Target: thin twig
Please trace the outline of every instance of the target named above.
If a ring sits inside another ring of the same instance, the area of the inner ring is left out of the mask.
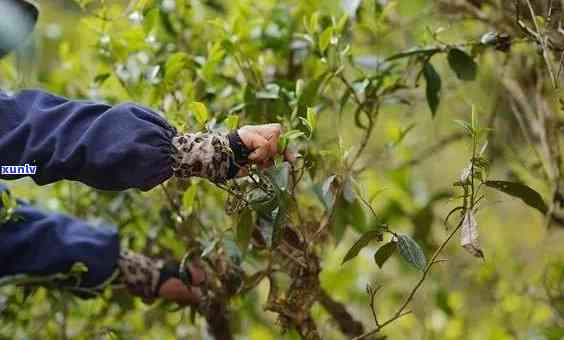
[[[530,0],[526,0],[532,19],[533,23],[535,27],[538,39],[538,43],[539,43],[542,49],[544,59],[548,69],[554,88],[558,88],[558,82],[553,71],[552,66],[548,52],[548,49],[546,43],[547,38],[544,35],[537,21],[536,15],[532,6]]]
[[[435,252],[428,263],[421,277],[404,301],[400,306],[394,315],[371,331],[368,332],[360,336],[353,338],[353,340],[359,340],[367,338],[379,332],[383,328],[390,323],[410,313],[410,311],[406,312],[404,311],[408,305],[412,300],[419,289],[427,277],[433,266],[437,262],[437,258],[449,242],[458,231],[461,227],[463,223],[463,219],[461,218],[457,226],[449,235]]]

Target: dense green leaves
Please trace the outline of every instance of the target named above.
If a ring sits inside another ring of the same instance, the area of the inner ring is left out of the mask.
[[[463,51],[459,49],[454,48],[449,51],[447,59],[449,64],[451,68],[455,73],[458,78],[465,81],[471,81],[475,80],[477,72],[477,65],[471,57]]]
[[[548,210],[547,206],[539,193],[533,189],[521,183],[499,180],[487,180],[484,184],[490,187],[512,196],[520,199],[528,205],[536,209],[545,215]]]
[[[428,298],[410,300],[406,310],[418,311],[410,323],[385,329],[390,338],[418,338],[420,324],[430,319],[434,338],[460,338],[476,329],[452,326],[480,325],[478,337],[510,338],[513,333],[548,338],[542,330],[551,327],[562,309],[520,293],[533,290],[544,297],[543,285],[551,288],[546,300],[559,301],[560,285],[537,284],[544,277],[541,264],[562,252],[558,247],[542,247],[552,235],[535,226],[540,218],[526,208],[518,213],[499,208],[483,194],[488,176],[479,153],[470,157],[469,149],[447,121],[463,118],[470,104],[486,115],[500,103],[488,155],[496,165],[495,173],[506,172],[505,160],[511,161],[511,174],[547,191],[551,190],[533,153],[521,153],[515,163],[503,141],[512,140],[511,149],[523,150],[523,139],[511,139],[516,123],[507,109],[520,92],[535,98],[528,107],[517,99],[517,108],[541,123],[542,113],[557,110],[542,81],[541,62],[519,62],[537,58],[528,40],[520,41],[517,49],[501,57],[498,39],[477,40],[484,32],[503,25],[512,37],[524,34],[504,25],[515,18],[484,4],[480,21],[469,20],[460,25],[442,11],[453,1],[235,1],[94,1],[89,5],[83,0],[84,10],[60,10],[59,1],[42,2],[42,24],[36,35],[41,58],[34,59],[32,76],[28,79],[19,53],[0,62],[1,87],[16,91],[28,82],[66,97],[98,100],[112,104],[133,101],[159,112],[181,133],[220,129],[229,131],[248,124],[282,123],[284,130],[279,149],[289,148],[302,156],[290,167],[277,156],[273,170],[256,163],[250,171],[254,175],[217,184],[204,179],[170,180],[164,184],[169,196],[166,201],[160,188],[147,192],[102,193],[78,183],[61,182],[38,191],[30,181],[13,182],[14,193],[80,217],[116,224],[123,246],[156,258],[178,259],[188,252],[201,253],[210,275],[202,307],[219,300],[227,303],[219,309],[230,322],[219,325],[234,338],[265,339],[295,339],[295,296],[316,298],[320,286],[353,317],[371,312],[361,286],[367,283],[386,284],[375,301],[381,326],[397,311],[395,303],[403,303],[417,273],[410,267],[423,268],[428,260],[423,255],[435,250],[461,220],[467,207],[488,208],[488,219],[467,219],[461,243],[468,250],[478,252],[477,224],[493,255],[486,263],[469,263],[463,248],[447,246],[440,257],[450,260],[440,276],[429,274],[422,286]],[[1,322],[0,337],[47,338],[81,337],[160,338],[211,337],[215,327],[203,316],[195,323],[183,322],[184,309],[176,312],[159,303],[147,309],[131,297],[104,293],[104,298],[81,302],[69,296],[52,302],[44,297],[54,291],[39,289],[25,305],[14,305],[11,295],[21,288],[4,286],[0,294]],[[358,336],[341,333],[326,305],[316,304],[309,314],[322,339]],[[467,166],[452,201],[434,205],[457,171],[452,167],[470,163],[474,164],[473,182]],[[262,311],[275,306],[288,312],[276,326]],[[456,87],[460,80],[476,79],[478,60],[485,85]],[[541,211],[548,210],[540,198],[526,193],[522,199]],[[508,88],[487,101],[501,73]],[[523,249],[533,282],[521,282]],[[478,115],[463,127],[472,135],[478,135],[474,121],[487,122],[487,117]],[[464,310],[473,297],[479,297],[480,316]],[[472,18],[477,7],[456,8],[457,15]],[[447,231],[438,221],[455,205]],[[426,112],[446,114],[437,124],[427,121]],[[556,133],[547,144],[558,146],[558,122],[548,120]],[[402,258],[400,271],[386,263],[398,253]],[[455,287],[435,281],[455,282],[461,275],[461,262],[464,266],[463,280]],[[547,150],[539,144],[542,156],[558,155],[559,149]],[[492,291],[503,309],[490,308]],[[502,224],[517,225],[519,233],[504,239],[513,232]],[[386,240],[381,242],[377,227],[383,223]],[[242,291],[230,278],[248,282]],[[375,325],[362,317],[366,333]],[[268,289],[279,290],[271,298],[265,299]],[[522,322],[522,315],[533,315],[532,322]],[[360,156],[355,155],[365,140],[366,147]],[[34,324],[40,323],[42,331],[35,335]],[[522,21],[534,30],[527,14]],[[411,236],[397,235],[397,227]],[[560,340],[561,331],[548,337]],[[486,230],[496,230],[493,241]],[[546,99],[548,111],[538,105]],[[428,303],[436,303],[443,312],[434,309]],[[11,298],[3,308],[3,295]],[[556,201],[555,219],[561,214]],[[545,257],[543,248],[555,253]],[[402,275],[404,268],[414,273]],[[51,36],[59,28],[59,37]]]
[[[362,235],[354,244],[349,250],[343,259],[343,264],[357,256],[360,251],[365,247],[373,240],[382,241],[383,234],[381,230],[370,230]]]
[[[440,76],[430,62],[425,62],[423,65],[423,75],[426,81],[426,97],[428,105],[431,111],[433,118],[437,111],[440,101],[442,82]]]
[[[409,236],[404,234],[398,234],[397,237],[397,247],[401,256],[410,264],[416,268],[422,271],[424,270],[427,264],[425,255],[422,250],[420,246]]]
[[[382,268],[385,263],[397,249],[397,242],[393,241],[391,241],[387,243],[380,247],[374,255],[374,259],[379,268]]]
[[[178,52],[171,55],[168,59],[165,66],[165,70],[164,79],[167,84],[171,85],[177,80],[180,75],[180,71],[187,67],[188,63],[189,63],[189,59],[187,54],[182,52]]]

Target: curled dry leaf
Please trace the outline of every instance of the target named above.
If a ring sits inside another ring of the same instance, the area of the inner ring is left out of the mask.
[[[461,246],[467,250],[472,255],[483,259],[484,257],[483,251],[481,250],[478,238],[479,238],[478,231],[478,225],[472,210],[467,210],[464,216],[461,231]]]
[[[472,164],[470,164],[466,167],[465,167],[460,175],[460,183],[462,183],[463,184],[468,182],[471,175],[472,169]]]

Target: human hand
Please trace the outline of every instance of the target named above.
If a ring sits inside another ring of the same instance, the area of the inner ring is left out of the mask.
[[[160,287],[158,292],[158,296],[166,300],[174,302],[183,305],[191,304],[192,305],[198,305],[201,301],[203,297],[203,293],[201,287],[206,281],[206,273],[198,261],[194,261],[188,266],[187,270],[189,271],[191,279],[191,285],[188,286],[182,282],[181,278],[171,277],[163,282]]]
[[[283,129],[281,125],[277,123],[272,124],[256,125],[250,125],[244,126],[237,131],[241,140],[250,153],[247,159],[258,165],[262,168],[266,168],[272,166],[275,157],[280,154],[284,154],[285,159],[292,162],[295,158],[295,156],[286,150],[278,150],[278,141],[283,131]]]
[[[157,297],[184,305],[191,304],[196,305],[200,303],[203,297],[202,287],[206,280],[206,273],[201,262],[197,259],[192,261],[183,268],[186,272],[179,273],[180,264],[175,261],[170,261],[166,262],[124,249],[120,253],[118,261],[118,265],[120,272],[119,278],[126,286],[131,294],[143,298],[146,302],[151,302]],[[185,283],[181,278],[185,273],[188,278],[184,278]]]

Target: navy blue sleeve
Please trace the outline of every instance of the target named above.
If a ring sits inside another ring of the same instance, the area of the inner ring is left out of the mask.
[[[81,287],[93,287],[104,283],[116,271],[119,252],[119,240],[116,230],[112,228],[98,228],[90,225],[85,222],[59,214],[47,214],[23,204],[19,204],[11,220],[0,225],[0,278],[18,274],[25,274],[35,276],[42,276],[60,273],[68,273],[74,264],[81,261],[89,270],[81,275]],[[0,193],[4,189],[0,186]]]
[[[80,181],[92,187],[104,190],[122,190],[130,188],[149,190],[172,176],[174,161],[172,139],[176,131],[158,114],[144,107],[128,103],[114,106],[86,101],[73,101],[38,90],[25,90],[12,96],[0,91],[0,166],[21,166],[28,165],[37,167],[35,175],[30,175],[37,184],[43,185],[63,179]],[[0,173],[0,179],[15,179],[25,175],[8,174],[10,168],[5,168],[4,174]]]

